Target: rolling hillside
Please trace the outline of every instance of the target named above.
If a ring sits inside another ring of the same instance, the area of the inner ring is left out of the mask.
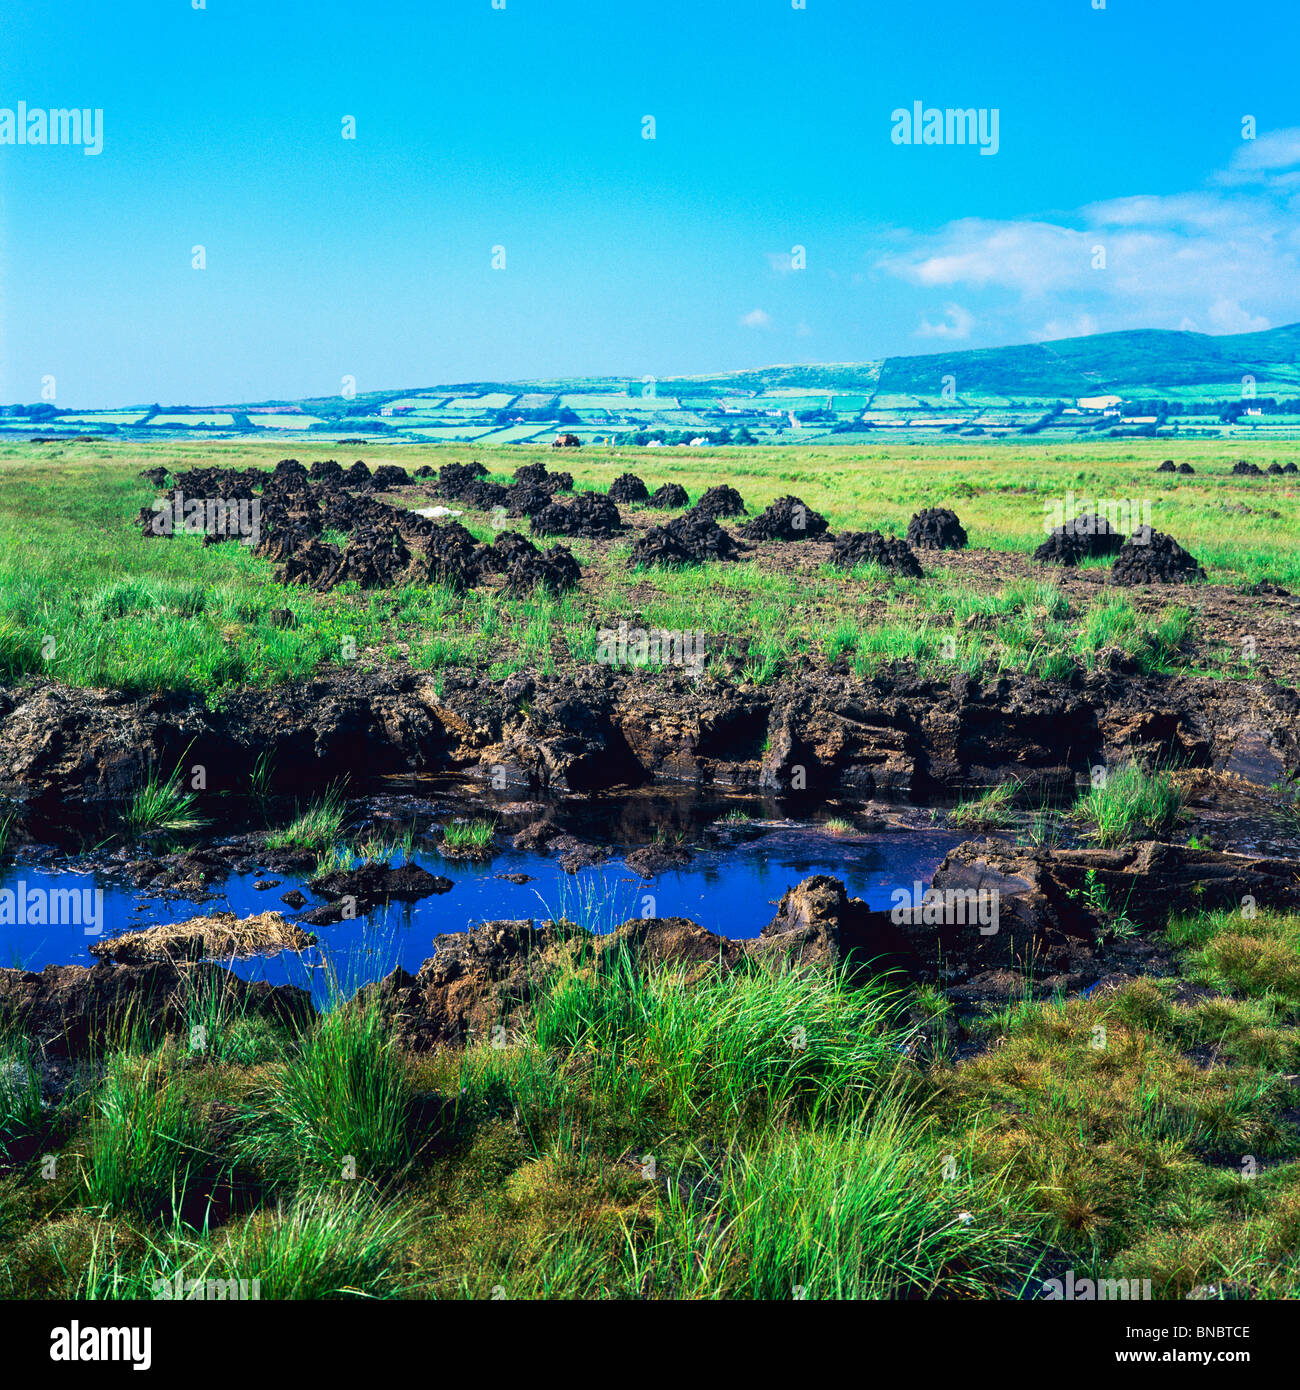
[[[120,407],[115,410],[60,410],[52,405],[0,407],[0,437],[38,431],[53,438],[89,432],[127,438],[175,437],[316,439],[529,444],[572,430],[580,441],[635,444],[827,442],[846,443],[875,432],[922,439],[952,433],[1000,438],[1029,434],[1111,433],[1284,436],[1300,434],[1300,323],[1261,332],[1222,336],[1162,330],[1135,330],[1031,344],[890,358],[858,363],[802,364],[657,380],[623,376],[445,384],[285,401]],[[1116,396],[1123,402],[1107,414],[1096,404],[1075,410],[1076,399]],[[1253,378],[1255,403],[1242,390],[1246,377]]]

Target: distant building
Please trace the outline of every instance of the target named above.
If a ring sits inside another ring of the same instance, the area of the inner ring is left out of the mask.
[[[1122,397],[1115,395],[1104,395],[1087,398],[1078,398],[1075,403],[1080,409],[1088,410],[1113,411],[1121,405]]]

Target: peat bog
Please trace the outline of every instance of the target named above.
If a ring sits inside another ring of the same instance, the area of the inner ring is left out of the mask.
[[[258,1280],[262,1297],[717,1297],[1041,1298],[1059,1275],[1149,1281],[1156,1297],[1293,1297],[1300,1293],[1300,693],[1300,551],[1289,445],[1248,474],[1211,442],[1187,446],[1188,473],[1161,469],[1162,441],[948,449],[480,450],[410,447],[367,458],[279,460],[259,445],[0,445],[0,1282],[10,1297],[149,1297],[174,1278]]]

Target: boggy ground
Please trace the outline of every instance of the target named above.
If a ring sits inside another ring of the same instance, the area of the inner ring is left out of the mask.
[[[669,779],[847,802],[870,796],[990,788],[945,814],[973,836],[944,862],[936,887],[1000,894],[1000,930],[871,914],[829,879],[793,887],[758,944],[726,942],[687,922],[497,924],[441,941],[430,962],[318,1017],[299,993],[243,983],[213,963],[153,958],[0,974],[0,1276],[15,1295],[149,1296],[160,1277],[261,1279],[265,1296],[1033,1297],[1050,1276],[1150,1279],[1157,1297],[1297,1296],[1300,1237],[1300,937],[1291,781],[1298,769],[1293,599],[1300,575],[1290,477],[1243,477],[1213,445],[1191,446],[1195,477],[1153,477],[1165,443],[923,458],[884,449],[804,458],[801,452],[564,454],[580,489],[634,470],[651,486],[734,484],[754,514],[793,493],[842,529],[902,534],[920,507],[953,506],[971,536],[967,552],[920,552],[923,579],[827,568],[831,541],[758,541],[738,559],[682,569],[628,567],[635,536],[674,514],[621,504],[619,535],[571,540],[580,584],[565,594],[412,583],[319,592],[275,580],[273,561],[230,543],[143,539],[129,521],[153,494],[139,467],[215,462],[176,445],[123,457],[103,445],[9,451],[0,516],[0,779],[31,813],[118,801],[221,821],[222,793],[297,792],[393,772],[453,772],[475,778],[485,798],[539,799]],[[1156,526],[1192,550],[1211,582],[1118,590],[1098,563],[1060,571],[1034,562],[1045,502],[1069,488],[1082,497],[1151,497]],[[613,670],[595,660],[598,631],[619,623],[706,631],[711,659],[698,682],[679,671]],[[287,864],[333,852],[329,817],[312,807],[277,839]],[[220,876],[231,859],[132,857],[140,874]],[[389,499],[406,508],[458,502],[416,485]],[[1083,791],[1072,833],[1059,837],[1051,808]],[[462,508],[476,545],[493,540],[491,512]],[[230,450],[222,463],[272,465],[265,450]],[[488,459],[497,481],[531,458]],[[416,469],[425,453],[370,459]]]
[[[571,538],[578,585],[556,593],[544,576],[547,536],[500,547],[501,535],[530,524],[487,509],[492,497],[538,494],[526,507],[565,510],[629,459],[564,453],[576,492],[505,481],[523,464],[526,479],[547,473],[519,453],[468,470],[436,449],[352,469],[231,472],[271,461],[253,449],[117,451],[87,444],[7,452],[0,520],[0,778],[24,798],[122,796],[192,756],[227,791],[257,768],[288,789],[359,771],[478,769],[515,789],[575,791],[660,777],[812,790],[946,787],[1003,778],[1068,781],[1099,761],[1136,752],[1211,767],[1266,762],[1277,779],[1296,771],[1295,683],[1300,606],[1284,589],[1300,577],[1300,548],[1289,522],[1291,475],[1243,478],[1198,445],[1196,477],[1157,475],[1149,447],[1081,468],[1077,456],[1034,453],[1005,472],[1001,454],[947,461],[847,454],[824,462],[826,478],[794,454],[641,451],[632,461],[649,479],[726,477],[746,488],[751,515],[794,486],[836,526],[903,531],[907,513],[946,501],[962,509],[971,549],[914,551],[924,577],[897,576],[872,564],[833,568],[833,532],[802,540],[758,540],[744,516],[708,523],[749,537],[739,559],[691,565],[631,565],[635,540],[681,512],[629,502],[605,505],[621,529],[607,537]],[[1067,489],[1078,497],[1126,496],[1183,539],[1209,569],[1209,584],[1114,585],[1106,559],[1067,567],[1033,560],[1046,500]],[[260,545],[143,536],[134,513],[198,464],[241,495],[261,487],[267,505]],[[701,636],[703,668],[611,662],[605,634],[623,627]],[[429,503],[461,511],[460,523],[412,516]]]
[[[0,583],[0,778],[25,798],[121,796],[192,755],[226,791],[255,770],[289,788],[357,771],[439,771],[471,765],[512,787],[576,791],[661,777],[806,789],[938,787],[1009,777],[1066,781],[1109,757],[1140,753],[1212,767],[1262,759],[1282,778],[1300,766],[1294,734],[1299,601],[1284,590],[1300,573],[1300,550],[1288,521],[1291,474],[1244,478],[1199,446],[1196,477],[1157,475],[1150,449],[1085,468],[1040,452],[1005,476],[1000,457],[911,462],[904,480],[895,457],[836,457],[823,478],[793,455],[638,453],[647,478],[725,476],[746,487],[751,515],[789,486],[807,494],[809,540],[765,539],[775,528],[724,515],[706,525],[744,541],[739,559],[680,565],[632,565],[636,540],[681,512],[581,491],[625,460],[564,454],[576,485],[516,453],[468,469],[435,449],[374,467],[258,470],[255,449],[134,451],[69,444],[3,460]],[[1130,498],[1193,548],[1212,582],[1118,586],[1105,559],[1064,567],[1031,558],[1053,491]],[[864,564],[842,571],[814,509],[825,505],[832,525],[902,531],[901,516],[942,500],[962,508],[970,550],[915,550],[922,579]],[[259,545],[144,536],[133,515],[179,478],[191,492],[202,480],[266,503]],[[699,636],[702,665],[642,664],[611,652],[607,634],[625,628]],[[500,540],[585,502],[619,529],[549,550],[547,536]],[[460,511],[462,520],[433,522],[412,514],[426,502]],[[791,535],[791,493],[775,509],[777,535]],[[563,550],[562,581],[547,566]],[[636,496],[625,475],[614,491]]]
[[[446,938],[415,977],[400,972],[318,1017],[298,990],[245,983],[214,965],[155,960],[0,973],[4,1058],[0,1082],[0,1281],[16,1296],[155,1297],[181,1280],[256,1280],[260,1297],[1048,1297],[1052,1278],[1149,1280],[1153,1297],[1293,1297],[1300,1293],[1296,1232],[1300,1177],[1300,928],[1297,865],[1146,840],[1109,850],[1035,848],[989,838],[960,845],[935,875],[935,889],[1000,889],[1001,930],[870,911],[825,876],[793,887],[758,940],[733,943],[678,918],[610,924],[498,922]],[[1195,885],[1198,909],[1169,915],[1170,888]],[[986,986],[997,975],[1021,982],[991,1004]]]
[[[365,506],[316,508],[313,552],[343,560],[304,567],[299,584],[276,582],[300,542],[258,554],[236,542],[204,547],[199,538],[146,539],[132,521],[173,479],[197,468],[272,470],[278,454],[265,446],[6,446],[0,456],[0,670],[10,678],[37,673],[67,684],[137,690],[190,688],[211,694],[246,684],[265,685],[354,661],[372,668],[397,663],[431,673],[472,670],[494,676],[571,671],[596,659],[599,632],[620,624],[705,633],[712,678],[763,685],[839,664],[864,677],[898,661],[982,676],[1009,671],[1055,677],[1123,659],[1148,671],[1205,671],[1294,683],[1296,600],[1276,591],[1300,587],[1294,475],[1234,476],[1230,457],[1201,442],[1181,451],[1196,459],[1196,476],[1157,474],[1163,443],[922,454],[908,450],[563,451],[575,492],[557,495],[562,508],[586,489],[601,491],[632,468],[651,486],[668,479],[698,504],[714,483],[738,488],[749,513],[718,518],[725,534],[738,537],[768,504],[793,494],[830,522],[831,534],[877,529],[896,541],[919,510],[955,508],[969,537],[966,551],[919,550],[921,580],[862,565],[847,572],[830,567],[831,540],[751,540],[739,558],[700,565],[632,567],[636,539],[680,515],[680,509],[619,502],[620,530],[605,536],[558,536],[579,563],[577,588],[527,591],[528,570],[511,577],[511,554],[466,587],[439,581],[440,565],[408,566],[409,554],[376,550],[372,508],[451,507],[480,547],[514,531],[544,550],[558,538],[528,533],[536,516],[490,502],[521,467],[555,463],[560,451],[481,451],[479,492],[450,496],[437,478],[467,452],[433,447],[371,454],[372,473],[400,466],[415,482],[376,492],[343,476],[311,480],[319,495],[351,491]],[[1209,584],[1112,585],[1109,558],[1067,567],[1032,560],[1052,509],[1111,500],[1184,544],[1208,572]],[[412,517],[402,545],[423,554],[432,524]],[[358,563],[346,563],[349,535],[334,525],[353,527]],[[359,576],[318,594],[311,581]],[[313,518],[292,508],[295,524]]]

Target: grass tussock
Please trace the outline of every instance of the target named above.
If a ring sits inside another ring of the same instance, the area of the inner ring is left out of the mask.
[[[1177,822],[1187,795],[1170,773],[1148,770],[1136,764],[1130,764],[1109,773],[1102,782],[1080,797],[1074,808],[1075,818],[1086,827],[1099,845],[1109,847],[1130,844],[1143,837],[1157,837],[1171,831]]]
[[[476,857],[485,855],[490,851],[495,835],[495,827],[490,821],[478,819],[449,822],[443,829],[442,849],[444,853],[458,857]]]
[[[89,1202],[113,1213],[135,1212],[145,1214],[177,1211],[185,1198],[190,1172],[202,1162],[203,1128],[185,1095],[180,1077],[159,1056],[141,1059],[123,1053],[111,1057],[97,1091],[88,1129],[83,1179]]]
[[[1116,1263],[1152,1229],[1181,1225],[1228,1210],[1247,1155],[1259,1162],[1287,1159],[1297,1151],[1296,1137],[1282,1121],[1286,1090],[1255,1066],[1230,1064],[1206,1070],[1183,1053],[1206,1028],[1190,1009],[1170,1004],[1153,983],[1140,983],[1111,996],[1044,1005],[1027,1003],[1005,1016],[999,1044],[940,1078],[934,1105],[975,1172],[1007,1174],[1025,1201],[1045,1217],[1048,1239],[1073,1254]],[[1238,1170],[1225,1179],[1223,1164]]]
[[[18,1157],[27,1142],[42,1132],[45,1117],[39,1070],[25,1045],[13,1042],[0,1047],[0,1165]]]
[[[1006,1210],[998,1185],[945,1180],[946,1156],[929,1141],[923,1125],[894,1102],[865,1118],[801,1133],[784,1133],[772,1143],[737,1153],[724,1161],[715,1176],[720,1190],[715,1210],[683,1199],[680,1189],[670,1207],[667,1237],[678,1246],[685,1296],[787,1300],[791,1298],[876,1299],[911,1297],[1016,1295],[1028,1276],[1033,1225]]]
[[[1245,998],[1267,1002],[1290,1013],[1300,1014],[1300,916],[1245,907],[1175,916],[1167,931],[1172,944],[1186,948],[1189,976],[1198,982]]]
[[[295,1057],[270,1069],[244,1110],[246,1127],[242,1151],[250,1161],[275,1176],[298,1175],[319,1184],[344,1177],[383,1183],[401,1170],[410,1157],[409,1117],[411,1098],[405,1061],[392,1044],[376,993],[372,991],[323,1015],[302,1039]]]
[[[179,771],[167,779],[160,778],[156,772],[151,772],[146,783],[133,794],[124,811],[124,821],[135,836],[159,832],[182,832],[202,827],[207,822],[198,814],[196,794],[182,788]]]
[[[992,829],[1006,826],[1013,823],[1012,811],[1017,791],[1016,785],[1012,783],[1002,783],[988,788],[976,797],[959,803],[949,814],[949,822],[958,828],[975,830]]]
[[[646,971],[627,950],[616,950],[595,971],[575,971],[552,986],[538,1010],[535,1035],[541,1048],[561,1047],[585,1072],[588,1086],[614,1106],[635,1113],[650,1109],[678,1125],[697,1125],[703,1118],[729,1132],[761,1121],[775,1124],[795,1113],[813,1115],[862,1100],[888,1079],[895,1067],[907,1033],[896,1021],[894,996],[882,985],[854,988],[841,971],[805,977],[758,968],[726,975],[709,969],[702,977],[681,967]]]
[[[268,832],[267,843],[269,849],[299,849],[309,851],[324,852],[330,850],[339,837],[346,813],[346,806],[341,789],[331,786],[320,799],[298,813],[288,826]]]

